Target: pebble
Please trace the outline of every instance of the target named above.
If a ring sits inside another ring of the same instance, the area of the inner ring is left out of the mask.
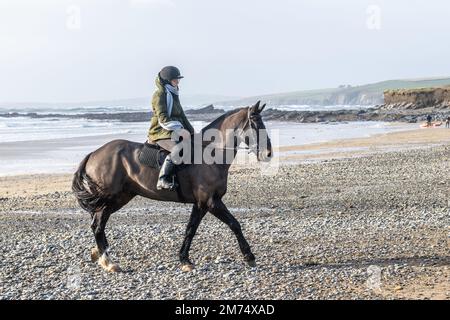
[[[415,298],[414,293],[406,289],[422,280],[431,285],[425,287],[434,290],[450,276],[443,259],[448,256],[449,200],[448,183],[441,183],[444,176],[450,176],[449,146],[421,150],[379,153],[358,158],[333,160],[279,167],[277,176],[264,176],[256,169],[241,169],[230,172],[228,191],[223,200],[238,220],[256,258],[257,267],[251,268],[244,261],[233,232],[212,215],[206,215],[192,243],[190,258],[195,266],[194,272],[181,273],[178,255],[189,216],[190,205],[158,202],[138,197],[112,216],[108,223],[106,233],[111,246],[110,256],[125,272],[114,274],[104,272],[97,263],[90,262],[90,250],[94,243],[88,214],[80,209],[69,191],[60,191],[40,196],[0,197],[0,256],[0,299],[371,299],[404,297]],[[380,282],[381,288],[396,288],[379,292],[370,286],[372,280]],[[421,298],[431,297],[431,291],[424,291]]]

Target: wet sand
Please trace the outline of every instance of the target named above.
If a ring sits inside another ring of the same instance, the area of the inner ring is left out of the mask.
[[[401,150],[416,149],[450,143],[450,129],[440,128],[432,128],[428,129],[421,129],[404,131],[375,135],[370,137],[340,140],[336,140],[322,143],[298,146],[282,146],[277,150],[281,152],[280,161],[296,162],[304,160],[311,160],[341,158],[366,155],[371,153],[378,152]]]

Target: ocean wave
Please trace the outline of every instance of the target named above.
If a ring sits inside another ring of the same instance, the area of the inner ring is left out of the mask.
[[[95,121],[91,121],[88,123],[83,123],[79,125],[83,128],[96,128],[109,127],[107,128],[113,127],[118,125],[120,123],[117,121],[105,122]]]
[[[23,118],[0,118],[0,142],[15,142],[13,141],[41,140],[67,138],[90,136],[110,134],[124,134],[124,135],[141,132],[146,135],[148,128],[148,123],[128,123],[116,121],[89,120],[83,119],[60,119],[57,121],[51,118],[46,118],[38,119],[25,117]]]
[[[79,114],[92,113],[96,114],[101,113],[111,113],[134,112],[139,112],[148,111],[150,108],[150,106],[107,106],[109,107],[101,106],[94,106],[72,107],[36,107],[30,106],[28,107],[24,107],[2,108],[0,110],[3,113],[34,113],[42,115],[53,114],[72,115]]]
[[[321,106],[301,105],[278,105],[280,106],[275,106],[271,108],[276,109],[284,111],[323,111],[344,110],[352,110],[367,109],[371,107],[372,106],[352,105],[329,105]]]

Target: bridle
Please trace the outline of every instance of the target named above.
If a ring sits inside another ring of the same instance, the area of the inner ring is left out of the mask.
[[[259,147],[257,142],[256,142],[248,146],[242,147],[241,147],[237,145],[233,147],[215,147],[215,149],[224,150],[247,150],[248,152],[249,153],[254,152],[256,156],[257,155],[259,151]],[[249,108],[246,119],[243,126],[239,128],[239,132],[237,136],[242,142],[242,136],[245,131],[246,131],[246,127],[250,124],[250,127],[252,127],[251,113]],[[252,141],[257,141],[257,133],[255,129]]]
[[[243,147],[241,147],[237,145],[233,147],[215,146],[214,145],[214,149],[225,150],[247,150],[249,154],[250,153],[252,152],[256,155],[257,155],[259,151],[259,147],[257,141],[257,135],[256,128],[254,132],[253,130],[253,136],[251,140],[256,141],[250,145]],[[242,141],[242,136],[245,132],[247,127],[250,125],[250,129],[253,127],[252,122],[253,124],[251,112],[250,107],[247,112],[247,116],[243,126],[242,127],[237,129],[238,130],[239,130],[237,137]],[[211,146],[211,143],[207,143],[209,144],[203,146]],[[259,113],[258,115],[253,115],[259,117],[260,117]]]
[[[235,149],[237,148],[239,149],[248,150],[248,153],[254,152],[256,156],[259,152],[259,146],[257,142],[257,134],[256,130],[257,129],[253,128],[253,123],[251,119],[252,115],[251,114],[251,109],[249,108],[247,113],[247,117],[246,121],[240,130],[239,135],[238,135],[241,141],[242,139],[242,134],[246,131],[245,129],[248,125],[250,130],[251,129],[255,129],[255,130],[251,132],[253,133],[252,141],[254,141],[255,142],[243,148],[239,147],[240,148],[236,147]],[[256,117],[260,117],[260,115],[258,114],[254,116]]]

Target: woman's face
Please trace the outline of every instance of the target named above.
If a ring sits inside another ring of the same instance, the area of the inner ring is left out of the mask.
[[[174,79],[170,81],[171,85],[175,87],[179,85],[180,81],[180,79]]]

